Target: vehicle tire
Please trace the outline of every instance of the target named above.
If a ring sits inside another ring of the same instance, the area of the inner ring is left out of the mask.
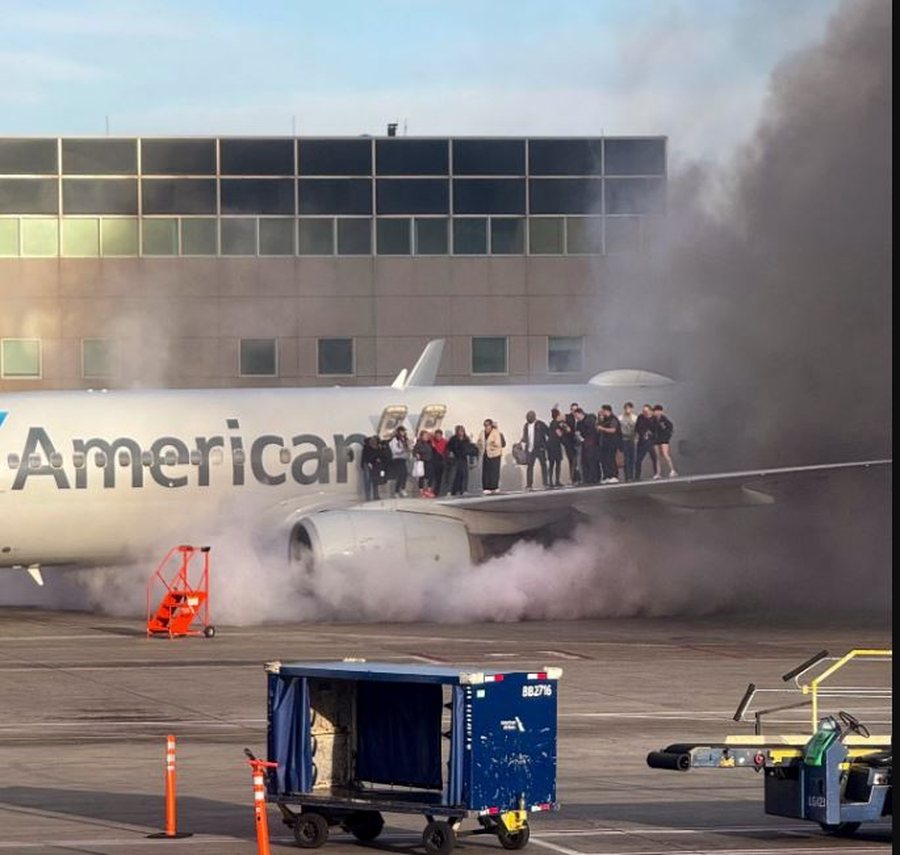
[[[447,821],[436,820],[428,823],[423,833],[423,844],[428,855],[448,855],[454,849],[456,842],[456,833]]]
[[[313,812],[302,812],[297,817],[293,829],[295,840],[300,848],[319,848],[327,841],[329,833],[328,823],[323,815]]]
[[[353,814],[345,824],[345,829],[361,842],[372,842],[379,836],[384,826],[384,819],[379,811],[361,811]]]
[[[216,633],[215,627],[211,625],[208,625],[204,628],[203,633],[204,637],[209,638],[213,638]]]
[[[821,829],[827,834],[839,837],[848,837],[853,835],[861,826],[861,822],[844,822],[833,824],[819,822]]]
[[[530,827],[526,824],[523,828],[516,832],[510,832],[501,820],[497,826],[497,836],[503,848],[509,850],[518,850],[525,847],[530,837]]]

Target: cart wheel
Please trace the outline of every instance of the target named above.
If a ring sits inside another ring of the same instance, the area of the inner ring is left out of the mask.
[[[833,824],[819,822],[820,826],[825,833],[831,835],[839,837],[848,837],[853,835],[861,826],[861,822],[844,822]]]
[[[215,627],[211,625],[206,625],[208,626],[204,627],[203,634],[206,638],[213,638],[216,633]]]
[[[320,814],[312,812],[303,812],[298,815],[293,829],[296,842],[302,848],[318,848],[328,840],[329,828],[325,817]]]
[[[375,840],[384,828],[384,819],[380,812],[376,811],[361,811],[353,814],[345,824],[346,829],[358,840],[362,842],[370,842]]]
[[[423,833],[423,844],[428,855],[448,855],[454,849],[456,842],[456,835],[450,824],[445,821],[437,820],[428,823]]]
[[[530,829],[527,824],[517,832],[510,832],[501,820],[497,826],[497,836],[503,848],[509,850],[518,850],[525,847],[530,837]]]

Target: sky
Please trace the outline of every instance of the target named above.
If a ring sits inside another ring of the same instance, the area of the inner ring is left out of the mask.
[[[382,134],[393,120],[409,135],[664,135],[670,137],[670,159],[719,159],[751,132],[765,98],[772,68],[787,55],[820,40],[839,0],[477,0],[332,0],[326,3],[303,0],[144,0],[0,0],[0,135],[104,135],[159,135],[276,135]]]

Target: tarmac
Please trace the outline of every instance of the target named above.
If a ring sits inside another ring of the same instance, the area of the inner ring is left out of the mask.
[[[265,662],[363,657],[371,661],[418,662],[502,670],[561,666],[557,813],[534,815],[529,850],[535,855],[650,855],[664,853],[749,855],[753,853],[888,852],[892,841],[891,823],[867,825],[851,840],[825,836],[816,824],[768,816],[763,811],[762,777],[748,769],[672,772],[648,769],[645,754],[674,742],[713,740],[750,729],[730,720],[748,682],[780,684],[780,675],[823,648],[839,654],[855,647],[891,647],[890,618],[807,619],[805,623],[766,616],[722,616],[699,619],[632,619],[463,625],[389,624],[302,624],[219,629],[216,638],[146,639],[141,622],[79,613],[0,608],[0,853],[120,855],[181,852],[191,855],[256,853],[251,780],[242,748],[265,755]],[[151,839],[163,826],[163,772],[167,732],[178,737],[178,830],[193,835],[179,840]],[[420,853],[423,819],[389,815],[384,833],[369,849]],[[297,851],[290,831],[270,808],[273,853]],[[474,854],[503,851],[494,837],[461,838],[457,852]],[[359,853],[361,844],[335,830],[322,852]],[[889,713],[873,706],[853,709],[863,721],[889,718]]]

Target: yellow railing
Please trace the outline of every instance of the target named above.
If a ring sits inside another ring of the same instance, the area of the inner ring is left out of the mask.
[[[800,684],[801,691],[805,695],[811,695],[811,709],[812,729],[814,733],[818,725],[818,706],[820,686],[852,661],[864,658],[872,660],[892,661],[892,649],[854,649],[836,660],[824,671],[816,676],[807,684]]]

